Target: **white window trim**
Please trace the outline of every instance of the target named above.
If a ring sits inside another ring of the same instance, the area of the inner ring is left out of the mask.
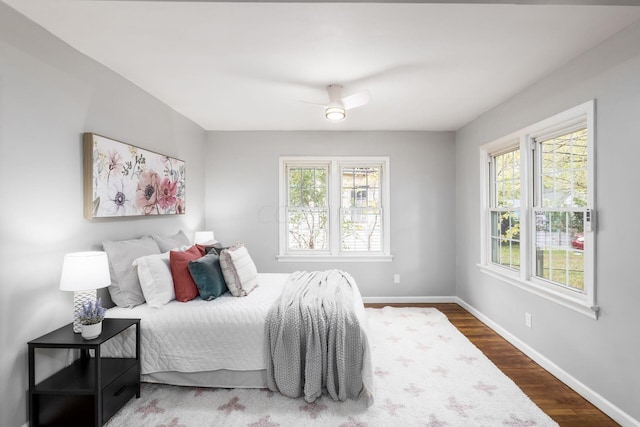
[[[489,241],[487,247],[489,251],[487,260],[491,257],[491,251],[490,246],[491,234],[486,232],[490,229],[491,217],[491,211],[495,209],[496,200],[492,200],[495,196],[490,189],[490,184],[492,184],[492,167],[487,167],[491,157],[500,155],[511,151],[515,151],[517,146],[519,148],[518,140],[510,140],[502,141],[501,139],[500,149],[487,154],[485,158],[487,163],[483,166],[487,169],[486,177],[487,199],[487,210],[485,213],[488,223],[482,223],[485,224],[489,224],[487,229],[484,230],[486,237]],[[511,210],[517,210],[521,219],[523,212],[522,204],[516,209]],[[521,231],[520,236],[520,241],[521,251],[524,244],[523,239],[523,234]],[[520,175],[521,177],[523,172],[522,169],[522,156],[520,156]],[[502,268],[507,268],[512,271],[514,270],[505,266]],[[521,203],[523,197],[521,191]],[[522,219],[520,221],[522,230]]]
[[[480,148],[481,224],[480,231],[481,248],[479,268],[484,273],[597,320],[599,308],[596,304],[595,269],[595,225],[591,231],[585,230],[585,260],[584,293],[573,291],[533,277],[534,255],[531,244],[534,231],[532,226],[533,198],[532,148],[536,138],[547,138],[581,123],[586,123],[588,138],[588,198],[587,206],[595,210],[595,109],[595,101],[591,100],[492,142],[484,145]],[[489,200],[489,160],[492,155],[520,146],[521,176],[526,184],[521,186],[520,220],[521,232],[521,264],[519,272],[490,263],[490,240],[488,234],[490,227]]]
[[[279,232],[279,253],[276,257],[279,262],[389,262],[393,260],[390,250],[390,164],[389,157],[370,156],[354,157],[312,156],[284,156],[279,158],[279,219],[280,223]],[[287,220],[286,216],[287,196],[287,165],[315,165],[324,163],[329,165],[329,182],[328,187],[329,209],[329,236],[330,246],[329,250],[312,253],[305,251],[289,251],[287,247]],[[368,165],[382,165],[382,187],[381,192],[383,239],[382,251],[369,253],[365,252],[342,252],[340,239],[341,227],[339,216],[341,203],[341,196],[340,191],[334,191],[340,188],[340,166],[349,165],[359,166]]]

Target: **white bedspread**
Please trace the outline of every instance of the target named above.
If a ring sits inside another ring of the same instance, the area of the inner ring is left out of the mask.
[[[188,372],[210,371],[222,369],[233,370],[260,370],[266,368],[264,357],[264,332],[266,315],[270,307],[280,294],[289,274],[259,274],[258,280],[259,286],[246,297],[233,297],[228,293],[212,301],[203,301],[199,298],[185,303],[173,301],[159,309],[152,308],[144,304],[130,309],[117,307],[107,310],[107,318],[141,318],[141,364],[142,374],[167,371]],[[129,355],[133,350],[133,331],[129,330],[129,334],[121,334],[105,343],[102,348],[103,356],[119,357],[124,350]]]

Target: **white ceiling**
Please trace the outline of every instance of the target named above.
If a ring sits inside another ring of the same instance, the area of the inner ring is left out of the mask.
[[[100,62],[208,130],[455,130],[640,18],[640,7],[628,6],[384,3],[279,3],[156,1],[2,0],[78,50]],[[328,123],[321,109],[299,101],[327,102],[326,84],[344,84],[346,94],[369,89],[372,101],[366,106],[348,112],[345,122]]]

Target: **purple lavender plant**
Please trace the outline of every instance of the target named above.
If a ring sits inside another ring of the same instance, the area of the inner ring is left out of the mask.
[[[95,303],[91,301],[87,303],[82,305],[82,308],[78,310],[77,314],[79,321],[80,319],[81,324],[88,325],[100,323],[103,319],[106,311],[106,309],[101,306],[101,298],[98,298]]]

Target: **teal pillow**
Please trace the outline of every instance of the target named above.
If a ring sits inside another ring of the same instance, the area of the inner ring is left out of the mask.
[[[208,301],[216,298],[228,291],[228,289],[220,266],[219,257],[216,253],[212,252],[196,260],[189,261],[188,269],[198,289],[199,294],[202,299]]]

